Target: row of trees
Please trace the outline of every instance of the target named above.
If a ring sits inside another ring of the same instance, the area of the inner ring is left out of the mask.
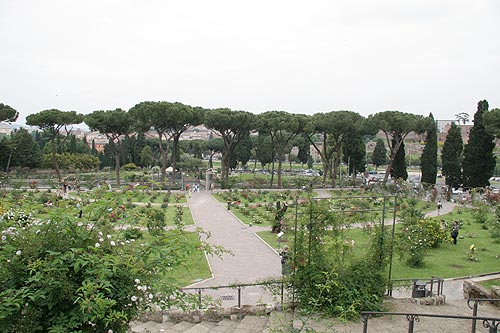
[[[464,145],[462,137],[461,128],[453,123],[450,128],[442,152],[442,173],[446,178],[446,184],[455,188],[462,186],[469,188],[482,187],[489,185],[489,179],[492,175],[496,164],[496,160],[494,155],[495,139],[500,137],[500,109],[494,109],[489,112],[489,106],[487,100],[482,100],[478,104],[476,113],[474,115],[474,125],[470,131],[468,143]]]
[[[62,179],[57,157],[58,148],[71,138],[72,125],[84,123],[92,130],[105,134],[109,141],[107,149],[113,153],[117,182],[120,183],[120,167],[123,163],[122,153],[125,146],[135,140],[143,142],[142,147],[147,149],[139,153],[146,159],[152,145],[145,145],[144,133],[153,130],[156,134],[156,150],[160,157],[162,179],[165,178],[167,166],[171,166],[175,173],[178,168],[181,134],[191,127],[203,124],[213,132],[217,138],[202,145],[202,149],[212,155],[216,152],[222,152],[222,179],[227,181],[230,169],[240,160],[244,165],[251,156],[265,164],[271,163],[273,172],[277,161],[277,186],[281,187],[282,163],[294,147],[299,147],[298,157],[304,164],[309,158],[309,146],[313,147],[321,158],[324,183],[330,180],[334,186],[341,163],[349,159],[350,172],[354,174],[365,169],[366,153],[363,137],[372,136],[381,131],[384,135],[389,154],[389,158],[384,183],[390,175],[394,178],[407,178],[404,142],[410,132],[425,134],[426,145],[421,158],[422,166],[422,182],[431,184],[435,183],[437,172],[437,128],[432,114],[428,117],[395,111],[386,111],[365,117],[351,111],[336,111],[311,115],[293,114],[282,111],[270,111],[257,115],[243,111],[237,111],[225,108],[210,110],[178,103],[148,101],[137,104],[128,111],[120,109],[93,112],[87,115],[78,114],[74,111],[47,110],[27,116],[27,124],[40,128],[50,144],[51,163],[58,177]],[[474,119],[474,126],[463,156],[448,155],[449,147],[453,140],[457,125],[452,125],[451,135],[443,149],[443,175],[447,176],[447,183],[455,187],[461,184],[486,185],[483,178],[491,176],[494,165],[493,148],[493,133],[495,128],[496,110],[488,111],[487,101],[481,101]],[[1,120],[13,121],[18,116],[15,110],[2,104],[0,110]],[[386,145],[378,143],[373,155],[373,162],[385,159]],[[476,179],[477,172],[470,172],[470,166],[478,166],[475,160],[480,159],[484,165],[484,174],[481,179]],[[490,151],[491,158],[476,157],[478,150],[475,145]],[[491,117],[489,131],[485,131],[482,121],[483,114]],[[476,141],[476,132],[490,135]],[[456,163],[451,170],[448,163]],[[197,149],[191,145],[190,150]]]

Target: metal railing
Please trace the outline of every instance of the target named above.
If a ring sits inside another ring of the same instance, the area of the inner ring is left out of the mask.
[[[478,310],[478,306],[479,304],[483,304],[485,302],[495,303],[496,302],[500,302],[500,299],[484,298],[470,298],[468,299],[467,300],[467,304],[469,308],[473,310],[472,316],[477,316]],[[476,332],[476,319],[472,319],[472,327],[471,332],[474,333]],[[470,304],[475,303],[472,305]]]
[[[392,279],[390,280],[389,287],[387,291],[387,296],[392,296],[394,284],[398,282],[404,282],[406,281],[415,283],[417,281],[427,282],[425,284],[430,286],[430,287],[429,291],[431,296],[439,296],[443,295],[443,291],[444,279],[437,277],[432,277],[430,278],[412,278]]]
[[[197,304],[200,310],[203,306],[203,296],[209,296],[210,293],[214,294],[214,291],[225,289],[236,291],[236,295],[230,293],[223,294],[219,293],[217,296],[222,301],[236,301],[235,306],[240,307],[243,305],[244,291],[247,290],[247,295],[260,293],[264,287],[277,289],[278,294],[272,293],[269,289],[268,298],[271,298],[275,296],[279,296],[282,305],[284,303],[285,291],[285,285],[288,284],[281,280],[272,280],[267,282],[243,284],[235,284],[219,286],[199,287],[194,287],[182,288],[181,291],[188,294],[197,294]],[[254,299],[250,302],[244,304],[245,305],[254,305],[261,304],[266,300],[259,297],[257,300]]]
[[[479,320],[483,321],[483,327],[488,328],[490,333],[494,333],[498,332],[498,327],[500,324],[500,318],[491,317],[473,316],[458,316],[454,315],[432,314],[412,313],[390,312],[361,312],[361,318],[363,322],[363,333],[368,333],[368,325],[369,319],[373,316],[380,316],[384,315],[395,316],[405,316],[408,322],[408,333],[413,333],[414,331],[415,322],[420,322],[421,317],[439,318],[446,319],[454,319],[471,320],[475,321]]]

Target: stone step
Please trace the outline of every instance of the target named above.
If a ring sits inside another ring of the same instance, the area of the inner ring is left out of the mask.
[[[251,332],[262,332],[266,326],[268,322],[268,317],[266,316],[260,316],[246,315],[240,322],[235,331],[235,332],[239,332],[243,333],[245,329]]]
[[[265,330],[269,320],[267,316],[262,316],[247,315],[243,319],[239,320],[224,319],[218,322],[203,321],[199,323],[195,323],[184,321],[177,323],[168,322],[160,323],[152,321],[144,322],[134,322],[130,324],[131,328],[129,332],[134,333],[176,333],[180,332],[191,333],[203,333],[207,332],[222,333],[249,333],[262,332]]]
[[[178,323],[177,323],[171,327],[170,327],[168,331],[166,331],[167,333],[184,332],[188,331],[190,329],[196,325],[197,324],[189,322],[183,321]]]
[[[222,321],[218,322],[211,332],[218,333],[230,333],[234,332],[239,323],[240,322],[228,319],[223,319]]]
[[[170,322],[160,323],[152,321],[147,321],[149,322],[135,322],[131,323],[131,327],[130,332],[137,333],[153,333],[166,332],[175,324]]]
[[[213,332],[214,327],[218,326],[217,325],[217,323],[210,322],[206,321],[203,321],[183,332],[188,333],[198,333]]]

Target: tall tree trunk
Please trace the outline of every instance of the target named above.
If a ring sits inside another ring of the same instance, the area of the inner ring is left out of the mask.
[[[270,188],[272,187],[274,178],[275,162],[275,153],[273,148],[272,159],[272,164],[271,173],[270,184]]]
[[[390,156],[388,165],[386,169],[386,172],[384,176],[383,184],[385,185],[387,181],[391,171],[394,164],[394,162],[397,152],[403,141],[402,140],[398,142],[397,141],[394,147],[391,147]]]
[[[277,174],[278,172],[277,181],[277,186],[280,190],[282,187],[282,173],[281,175],[282,168],[282,164],[283,154],[278,154],[278,167]]]
[[[57,161],[56,154],[56,147],[55,142],[56,141],[52,140],[52,147],[51,161],[54,168],[56,172],[56,174],[58,178],[59,183],[62,184],[62,175]]]
[[[168,140],[166,140],[166,148],[163,147],[163,145],[162,134],[158,133],[159,137],[159,145],[158,145],[160,153],[161,174],[161,182],[164,182],[166,176],[167,160],[168,151],[169,145]]]
[[[173,176],[175,176],[177,161],[178,148],[178,144],[180,136],[180,134],[176,134],[173,138],[172,160],[172,164],[173,172],[172,171]]]
[[[226,152],[225,152],[222,159],[221,170],[221,179],[222,179],[226,182],[228,182],[229,176],[229,171],[228,173],[229,167],[229,162],[230,154]]]
[[[210,169],[213,169],[213,157],[215,153],[213,150],[210,155],[208,165]]]

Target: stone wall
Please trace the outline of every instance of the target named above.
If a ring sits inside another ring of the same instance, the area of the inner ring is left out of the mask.
[[[490,290],[482,286],[476,280],[470,279],[472,280],[464,280],[463,287],[464,296],[466,299],[473,298],[483,298],[500,299],[500,288],[494,285]],[[500,305],[500,303],[497,302],[497,305]],[[484,279],[481,280],[484,281]]]

